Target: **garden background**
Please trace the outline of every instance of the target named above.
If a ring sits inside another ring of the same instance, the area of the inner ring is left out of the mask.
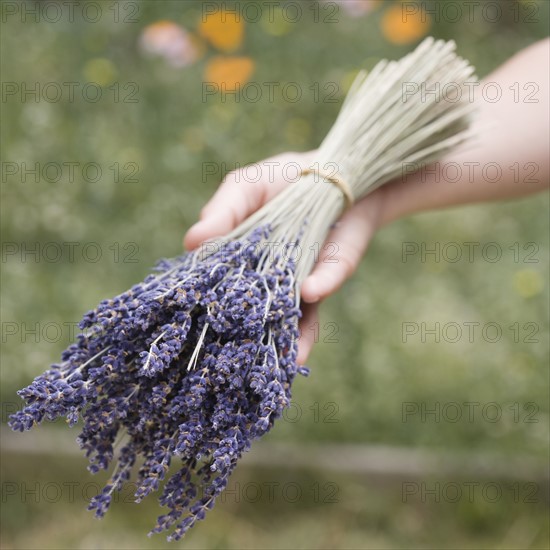
[[[257,442],[230,482],[230,492],[182,542],[169,545],[162,536],[145,537],[161,510],[153,495],[138,507],[130,502],[130,487],[101,523],[86,511],[86,500],[104,479],[90,476],[71,432],[59,423],[23,435],[7,433],[6,418],[20,403],[14,393],[59,357],[82,314],[104,298],[118,294],[144,278],[159,257],[179,255],[183,235],[227,171],[281,152],[315,148],[332,124],[355,73],[385,57],[395,59],[407,53],[426,35],[456,40],[459,53],[474,63],[481,78],[522,48],[548,35],[548,1],[454,2],[311,1],[283,2],[109,1],[94,2],[3,2],[1,31],[2,281],[2,548],[548,548],[549,381],[548,376],[548,196],[425,214],[397,222],[379,232],[355,277],[323,306],[317,344],[310,358],[311,376],[295,382],[293,407],[264,441]],[[515,92],[522,101],[532,90],[521,85]],[[226,93],[240,82],[238,94]]]

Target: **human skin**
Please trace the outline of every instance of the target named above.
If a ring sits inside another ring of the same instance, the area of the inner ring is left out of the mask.
[[[359,201],[342,216],[328,235],[327,240],[336,244],[337,252],[330,248],[332,262],[325,262],[322,252],[312,272],[303,283],[301,292],[303,313],[298,358],[300,365],[306,360],[313,345],[314,333],[305,329],[318,319],[318,304],[338,289],[355,271],[377,230],[393,221],[415,213],[489,201],[519,198],[546,189],[549,184],[550,118],[549,100],[550,94],[550,39],[545,39],[521,51],[484,79],[474,92],[477,109],[472,128],[475,139],[474,146],[453,151],[433,167],[440,174],[445,174],[445,165],[453,174],[452,185],[443,177],[430,176],[429,170],[421,170],[390,182]],[[201,211],[200,220],[187,231],[184,240],[185,247],[191,251],[205,241],[227,233],[290,184],[283,176],[283,167],[295,162],[305,169],[315,160],[315,151],[285,153],[258,163],[262,176],[259,181],[250,182],[237,171],[228,174],[212,198]],[[501,168],[501,178],[484,179],[474,167],[483,167],[493,162]],[[494,95],[480,93],[484,84],[495,83],[502,92],[501,99],[492,102]],[[534,83],[538,90],[532,86],[523,89],[527,83]],[[451,167],[457,165],[462,169],[458,172]],[[455,182],[454,174],[462,174]],[[510,169],[517,162],[517,170]],[[472,172],[478,177],[472,181]]]

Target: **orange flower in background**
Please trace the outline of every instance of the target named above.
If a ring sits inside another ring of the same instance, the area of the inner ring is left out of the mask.
[[[238,13],[230,12],[221,9],[211,13],[204,14],[199,27],[199,33],[215,47],[224,52],[233,52],[241,46],[244,36],[244,23]]]
[[[397,3],[385,11],[382,18],[381,25],[382,32],[386,39],[395,44],[408,44],[418,40],[427,34],[431,24],[431,20],[429,16],[419,5],[417,10],[404,9],[404,5]]]
[[[204,77],[204,82],[213,83],[228,90],[234,90],[242,86],[247,83],[254,70],[254,61],[248,57],[237,57],[215,56],[207,64]]]
[[[147,26],[143,30],[140,39],[140,45],[144,51],[148,53],[158,55],[163,58],[171,65],[177,67],[184,67],[190,65],[203,55],[204,49],[197,37],[191,33],[187,32],[184,28],[173,22],[168,20],[162,20]]]
[[[147,26],[142,32],[140,39],[140,46],[144,51],[161,56],[173,66],[180,67],[189,65],[205,54],[206,44],[205,39],[213,45],[215,49],[223,53],[233,52],[242,46],[244,38],[244,22],[238,13],[226,11],[222,9],[216,9],[205,14],[200,22],[196,35],[187,31],[175,22],[167,20],[162,20]],[[204,70],[204,82],[212,83],[218,86],[219,91],[234,91],[248,82],[255,68],[255,62],[249,57],[243,56],[217,55],[209,59]]]

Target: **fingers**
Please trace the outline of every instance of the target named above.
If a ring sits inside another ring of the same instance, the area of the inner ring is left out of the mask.
[[[306,362],[315,341],[315,331],[311,328],[318,320],[318,304],[302,304],[302,317],[299,324],[300,334],[298,346],[297,364],[302,365]]]
[[[253,183],[243,177],[242,170],[228,174],[215,194],[201,212],[200,221],[191,227],[184,238],[184,244],[187,249],[194,249],[204,241],[214,237],[226,234],[234,228],[249,215],[260,207],[264,200],[266,188],[264,182],[260,181]]]
[[[360,201],[347,212],[329,233],[325,244],[321,250],[318,261],[312,272],[303,283],[301,292],[303,301],[307,303],[315,303],[334,293],[356,269],[364,254],[373,235],[377,228],[380,215],[380,200],[376,193]]]
[[[306,167],[313,157],[314,151],[305,153],[285,153],[242,168],[227,175],[215,194],[201,212],[200,221],[190,228],[184,239],[184,244],[187,249],[194,249],[203,242],[214,237],[226,234],[230,231],[288,185],[297,180],[300,170]]]

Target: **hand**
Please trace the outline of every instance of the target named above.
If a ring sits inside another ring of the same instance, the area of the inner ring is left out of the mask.
[[[318,320],[318,302],[335,292],[356,269],[382,219],[381,213],[385,200],[384,188],[380,188],[366,198],[359,201],[345,213],[328,235],[327,241],[335,243],[337,250],[336,254],[331,256],[331,262],[326,262],[322,252],[317,263],[312,272],[303,283],[301,292],[303,317],[300,322],[300,336],[298,352],[298,363],[302,364],[306,361],[314,342],[313,331],[307,329]],[[246,168],[228,174],[213,197],[201,211],[200,221],[191,227],[184,238],[184,246],[191,251],[203,242],[218,236],[225,235],[285,188],[293,183],[285,181],[284,173],[295,175],[290,165],[306,168],[315,160],[315,151],[304,153],[285,153],[257,163],[258,172],[261,176],[257,182],[246,178]]]
[[[509,94],[500,101],[495,102],[482,98],[472,129],[477,138],[476,147],[450,153],[435,166],[439,176],[445,173],[446,162],[462,168],[460,181],[453,180],[452,185],[442,177],[427,178],[420,172],[385,185],[358,202],[344,214],[326,239],[338,245],[337,263],[326,263],[322,255],[302,287],[303,313],[299,346],[298,363],[304,363],[313,345],[313,331],[307,330],[317,319],[319,302],[337,290],[355,270],[376,230],[387,223],[417,212],[491,200],[516,198],[545,189],[548,185],[550,170],[548,155],[550,136],[547,123],[549,116],[549,80],[547,74],[540,71],[540,67],[548,66],[549,40],[545,39],[520,52],[487,78],[487,82],[499,84],[501,89],[506,90],[516,81],[536,83],[540,93],[536,102],[515,102],[513,94]],[[192,250],[204,241],[227,233],[290,183],[284,180],[285,168],[290,163],[297,163],[305,169],[315,160],[315,151],[305,153],[285,153],[257,164],[262,176],[257,182],[246,181],[243,170],[228,174],[218,191],[201,212],[200,221],[189,230],[185,238],[185,246]],[[519,181],[525,181],[527,167],[534,164],[538,167],[537,180],[526,185],[518,185],[514,171],[505,170],[497,185],[493,180],[477,177],[473,186],[467,166],[486,166],[489,162],[505,168],[515,163],[523,168]],[[435,174],[433,165],[426,174]]]

